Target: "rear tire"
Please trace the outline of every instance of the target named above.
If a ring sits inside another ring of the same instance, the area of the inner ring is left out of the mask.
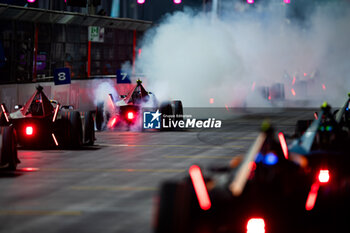
[[[174,111],[175,119],[176,121],[181,120],[183,120],[183,106],[181,101],[179,100],[174,100],[176,101],[172,101],[172,103]]]
[[[186,233],[193,232],[190,227],[191,203],[191,194],[188,183],[184,182],[167,181],[161,185],[159,196],[159,200],[154,230],[155,233],[175,233],[179,232]]]
[[[17,155],[17,141],[16,132],[13,126],[12,125],[7,127],[3,127],[1,130],[2,138],[1,159],[1,163],[4,164],[8,164],[8,170],[13,171],[15,171],[17,167],[17,164],[20,163],[20,162]]]
[[[161,114],[162,112],[162,118],[164,119],[171,120],[175,119],[174,118],[170,116],[174,114],[173,113],[172,106],[170,102],[165,102],[161,104],[160,109]],[[164,117],[165,114],[168,117]],[[171,130],[171,128],[168,128],[168,130]],[[165,130],[164,128],[163,130]]]
[[[85,131],[84,136],[84,144],[89,145],[91,145],[90,146],[94,144],[95,136],[94,124],[93,117],[93,113],[90,111],[85,113],[84,126]]]
[[[83,135],[81,118],[80,113],[77,111],[71,111],[70,114],[70,118],[71,132],[70,130],[71,135],[70,140],[72,148],[73,147],[79,147],[82,145]]]
[[[96,129],[100,131],[103,130],[104,116],[104,103],[102,102],[97,104],[95,120],[96,125]]]

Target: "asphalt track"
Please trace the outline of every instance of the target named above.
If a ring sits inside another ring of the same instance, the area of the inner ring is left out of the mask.
[[[268,119],[276,126],[276,130],[281,130],[288,134],[292,135],[297,119],[313,119],[312,109],[287,109],[273,110],[265,109],[257,113],[242,113],[235,115],[224,121],[222,129],[155,132],[134,132],[112,131],[97,132],[95,146],[78,150],[19,150],[19,156],[22,162],[15,173],[0,173],[0,232],[12,233],[27,232],[79,232],[94,233],[99,232],[108,233],[113,232],[148,233],[152,232],[152,222],[154,211],[155,195],[162,180],[184,176],[191,164],[199,164],[205,166],[216,164],[226,164],[235,156],[245,153],[257,135],[263,119]]]

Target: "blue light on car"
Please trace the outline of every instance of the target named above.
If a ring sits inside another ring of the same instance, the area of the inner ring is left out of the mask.
[[[262,162],[264,158],[262,153],[260,152],[259,152],[256,157],[255,163],[256,162],[257,163]]]
[[[271,152],[267,154],[266,154],[264,158],[263,163],[267,165],[274,165],[278,162],[278,158],[277,155]]]

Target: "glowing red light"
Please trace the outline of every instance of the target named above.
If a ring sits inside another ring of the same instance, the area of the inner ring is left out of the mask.
[[[271,96],[269,94],[268,99],[269,100],[271,100]]]
[[[214,102],[214,98],[210,98],[209,101],[210,104],[213,104]]]
[[[27,2],[32,3],[33,3],[37,0],[27,0]]]
[[[110,129],[111,128],[114,127],[117,121],[117,117],[116,117],[112,118],[112,119],[109,124]]]
[[[199,204],[201,208],[201,209],[206,210],[210,209],[211,205],[211,203],[207,189],[199,166],[195,165],[192,165],[189,170],[189,173],[194,187]]]
[[[52,136],[56,146],[58,146],[59,145],[57,140],[54,134],[52,132]]]
[[[140,4],[144,4],[145,2],[145,0],[137,0],[137,3]]]
[[[318,113],[316,111],[314,114],[315,119],[317,120],[318,118]]]
[[[322,84],[322,89],[325,90],[326,90],[326,88],[325,84]]]
[[[297,95],[296,94],[295,90],[292,88],[291,91],[293,96]]]
[[[134,118],[135,117],[133,112],[128,112],[127,115],[127,119],[129,120],[133,120]]]
[[[251,218],[247,223],[247,232],[245,233],[265,233],[265,223],[264,219],[260,218]]]
[[[309,211],[313,209],[317,198],[319,186],[319,183],[317,182],[312,185],[309,193],[308,196],[305,207],[306,210]]]
[[[289,4],[290,2],[290,0],[284,0],[284,3]]]
[[[141,47],[139,50],[138,48],[138,56],[141,56],[142,51]]]
[[[283,151],[283,153],[286,159],[288,159],[288,147],[283,133],[281,132],[279,132],[278,135],[279,140]]]
[[[25,167],[27,168],[23,168],[20,170],[29,172],[33,171],[37,171],[40,169],[31,167]]]
[[[33,135],[34,131],[33,127],[31,126],[27,126],[25,129],[25,131],[26,135],[30,136]]]
[[[5,108],[2,104],[1,107],[1,108],[7,122],[9,122],[9,120],[7,114],[5,110]]]
[[[330,170],[320,170],[318,177],[319,182],[322,183],[328,183],[330,178],[329,171]]]
[[[296,77],[294,76],[292,81],[292,85],[294,85],[296,80]]]
[[[307,73],[304,73],[304,77],[308,76],[307,75]]]
[[[249,4],[253,4],[254,2],[254,0],[247,0],[248,5]]]
[[[182,0],[173,0],[173,3],[176,4],[181,4]]]
[[[59,105],[57,105],[54,113],[53,120],[51,121],[55,122],[57,115],[59,107]]]

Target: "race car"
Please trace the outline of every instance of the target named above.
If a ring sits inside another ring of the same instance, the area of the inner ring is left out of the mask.
[[[137,80],[136,85],[131,88],[127,95],[120,95],[116,101],[110,93],[108,97],[109,99],[110,108],[105,108],[104,102],[98,103],[96,113],[96,126],[97,130],[102,130],[108,128],[114,128],[120,126],[125,126],[128,130],[132,127],[138,129],[143,129],[142,124],[142,111],[145,109],[152,111],[158,111],[164,115],[173,116],[177,119],[182,119],[183,109],[182,102],[178,100],[164,102],[160,104],[152,92],[146,91],[142,84],[142,80]]]
[[[18,158],[17,151],[17,143],[16,132],[12,124],[11,126],[7,126],[1,127],[0,134],[1,132],[0,139],[0,171],[12,171],[16,170],[17,166],[20,162]]]
[[[0,120],[0,125],[8,125],[12,124],[17,133],[18,143],[21,146],[29,148],[46,147],[78,147],[84,145],[93,145],[95,138],[93,115],[93,112],[86,112],[81,116],[80,112],[62,107],[59,103],[55,102],[52,103],[43,92],[43,87],[38,85],[35,92],[29,99],[24,106],[11,113],[6,108],[5,104],[1,104],[2,114]]]
[[[156,207],[154,226],[154,232],[158,233],[167,232],[248,232],[340,232],[347,224],[347,211],[350,206],[349,193],[349,153],[346,147],[350,142],[349,137],[345,136],[334,123],[329,107],[324,105],[318,119],[313,122],[302,137],[297,139],[288,147],[283,134],[279,132],[277,141],[272,127],[265,124],[262,131],[238,166],[237,158],[234,159],[230,166],[222,167],[211,167],[204,169],[197,165],[192,165],[189,169],[188,174],[180,180],[169,180],[161,184]]]
[[[339,127],[345,129],[343,130],[349,131],[350,127],[350,93],[348,93],[348,97],[345,102],[341,108],[334,111],[333,113],[333,117],[334,119],[337,123]],[[296,123],[294,136],[299,137],[303,134],[313,121],[315,119],[318,119],[318,113],[314,111],[314,119],[301,120],[298,120]],[[324,104],[327,105],[326,101]]]

